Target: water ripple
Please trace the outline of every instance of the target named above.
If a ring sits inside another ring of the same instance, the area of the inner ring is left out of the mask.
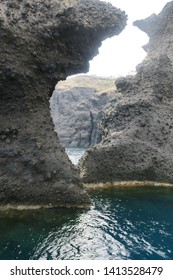
[[[161,190],[151,189],[146,192],[142,189],[115,189],[117,190],[97,191],[92,193],[92,197],[93,205],[89,211],[79,210],[61,210],[59,209],[40,211],[39,215],[35,212],[28,214],[16,214],[12,217],[1,217],[0,222],[0,241],[0,259],[67,259],[71,260],[78,259],[173,259],[173,190]]]

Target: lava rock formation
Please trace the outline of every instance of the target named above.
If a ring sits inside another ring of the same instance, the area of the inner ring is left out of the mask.
[[[137,66],[137,74],[133,76],[122,77],[116,80],[117,89],[122,93],[122,98],[106,116],[102,123],[102,142],[87,151],[79,163],[79,168],[82,179],[86,183],[100,183],[113,182],[134,181],[166,183],[173,184],[173,86],[173,15],[173,0],[167,4],[159,15],[153,15],[146,19],[137,21],[134,24],[147,33],[150,38],[149,43],[144,48],[147,52],[147,57],[141,64]]]
[[[0,9],[0,120],[0,205],[23,205],[58,206],[85,206],[89,204],[90,200],[82,185],[77,171],[68,158],[63,148],[55,135],[49,109],[49,98],[57,82],[64,79],[69,75],[88,71],[88,62],[97,52],[102,40],[119,33],[126,26],[126,14],[111,5],[97,0],[90,1],[30,0],[1,0]]]

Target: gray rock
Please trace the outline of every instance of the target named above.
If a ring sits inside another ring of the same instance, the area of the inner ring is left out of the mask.
[[[124,13],[108,4],[95,0],[89,1],[31,0],[1,0],[0,9],[0,120],[0,205],[12,204],[17,205],[21,204],[47,206],[86,206],[91,202],[83,187],[77,171],[68,158],[54,131],[49,109],[49,98],[59,80],[64,80],[68,75],[88,71],[88,62],[97,52],[102,40],[108,37],[119,33],[124,27],[126,23],[126,17]]]
[[[84,182],[89,183],[132,181],[147,181],[173,184],[173,89],[173,34],[173,24],[172,19],[173,5],[173,1],[170,1],[158,16],[155,15],[143,20],[135,22],[135,25],[139,27],[150,36],[150,41],[147,47],[148,54],[146,58],[137,68],[137,75],[119,78],[116,82],[117,89],[122,92],[122,98],[106,116],[102,124],[102,129],[103,139],[101,143],[88,150],[80,161],[79,166],[81,176]]]
[[[51,106],[51,113],[55,127],[55,130],[58,134],[59,139],[62,144],[66,147],[89,147],[101,141],[100,124],[101,120],[104,116],[106,110],[110,101],[114,102],[119,98],[119,94],[114,93],[107,93],[97,94],[95,88],[90,88],[88,84],[88,87],[75,87],[67,89],[56,89],[52,95],[50,104]]]

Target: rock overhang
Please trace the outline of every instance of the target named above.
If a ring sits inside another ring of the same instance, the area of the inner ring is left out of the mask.
[[[2,0],[0,4],[0,81],[0,111],[1,119],[0,128],[1,134],[6,136],[0,138],[1,169],[0,204],[4,206],[8,204],[32,206],[36,205],[55,206],[87,206],[90,202],[89,197],[83,187],[77,171],[71,163],[53,130],[49,109],[49,92],[59,80],[63,80],[69,75],[88,71],[88,60],[94,56],[103,39],[118,33],[126,26],[126,15],[118,9],[97,0],[91,1],[64,1],[18,0],[12,1]],[[17,131],[17,135],[12,135],[12,131]]]

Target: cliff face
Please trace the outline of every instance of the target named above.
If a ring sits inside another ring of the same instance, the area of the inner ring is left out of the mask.
[[[67,75],[88,71],[88,62],[97,52],[102,40],[109,36],[117,34],[124,28],[126,20],[125,14],[110,5],[96,0],[92,1],[83,1],[35,0],[18,0],[12,1],[2,0],[0,4],[0,114],[0,127],[0,204],[20,204],[64,206],[81,206],[89,204],[89,197],[83,189],[82,184],[76,170],[67,157],[54,132],[49,110],[49,96],[58,80],[66,79]]]
[[[133,23],[149,35],[150,39],[149,44],[143,48],[149,53],[142,64],[138,65],[136,76],[120,78],[116,81],[117,89],[122,92],[123,97],[106,116],[102,124],[103,141],[98,145],[87,151],[79,165],[80,171],[84,182],[92,183],[122,181],[148,181],[166,183],[173,183],[173,85],[173,16],[173,2],[169,2],[158,16],[154,15],[144,20]]]
[[[100,142],[102,137],[100,133],[100,123],[110,102],[113,105],[121,95],[121,94],[115,92],[115,88],[114,79],[97,77],[93,76],[76,76],[78,77],[71,78],[64,82],[58,84],[51,98],[51,113],[55,127],[55,130],[58,134],[59,139],[62,144],[66,147],[88,147]]]

